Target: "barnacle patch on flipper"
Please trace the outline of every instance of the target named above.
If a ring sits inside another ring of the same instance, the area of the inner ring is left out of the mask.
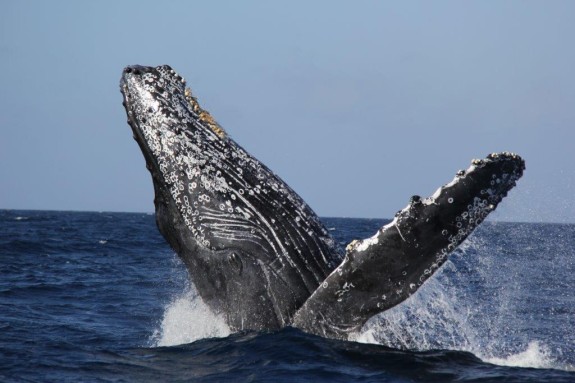
[[[191,107],[193,112],[198,115],[199,120],[207,126],[217,135],[221,138],[226,138],[227,135],[225,131],[215,120],[208,111],[202,109],[197,100],[197,98],[192,95],[190,88],[185,88],[185,96]]]

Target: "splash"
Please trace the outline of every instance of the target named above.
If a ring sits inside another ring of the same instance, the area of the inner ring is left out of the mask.
[[[505,366],[573,370],[573,366],[565,362],[558,341],[553,339],[539,340],[540,336],[530,331],[529,323],[524,323],[514,313],[525,305],[524,297],[532,292],[522,283],[522,265],[509,263],[509,257],[503,257],[510,249],[493,245],[493,232],[482,235],[473,235],[465,241],[443,268],[415,294],[403,303],[371,319],[353,340],[364,343],[382,344],[389,347],[422,351],[440,349],[471,352],[485,362]]]
[[[230,329],[225,323],[224,319],[213,313],[207,305],[201,300],[196,291],[192,286],[187,286],[184,291],[167,305],[159,328],[154,333],[151,338],[151,342],[153,347],[171,346],[190,343],[202,338],[223,337],[230,335]]]
[[[546,368],[556,368],[555,360],[552,357],[551,352],[548,347],[542,344],[538,341],[531,341],[528,345],[525,351],[520,352],[516,354],[512,354],[506,357],[500,358],[496,357],[486,358],[484,360],[490,363],[504,366],[517,367]]]
[[[438,277],[428,281],[422,289],[403,303],[371,319],[364,327],[362,331],[355,340],[364,343],[380,344],[395,348],[415,350],[419,351],[437,349],[468,350],[475,342],[476,334],[470,326],[468,321],[470,313],[466,306],[453,304],[453,298],[450,294],[450,290]],[[449,263],[444,267],[450,267]]]

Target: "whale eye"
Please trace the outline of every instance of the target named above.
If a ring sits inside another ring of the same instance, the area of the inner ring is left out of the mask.
[[[240,256],[235,252],[231,252],[231,253],[228,257],[228,262],[233,269],[238,273],[241,274],[241,273],[243,269],[243,265]]]

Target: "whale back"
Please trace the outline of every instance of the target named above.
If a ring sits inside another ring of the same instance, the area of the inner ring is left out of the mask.
[[[226,316],[228,323],[233,330],[278,328],[289,324],[295,312],[335,267],[338,259],[330,236],[313,211],[290,187],[264,165],[239,146],[199,104],[181,77],[168,66],[152,67],[131,66],[125,69],[120,83],[130,126],[143,153],[154,182],[156,218],[160,232],[185,263],[201,297],[216,311]]]

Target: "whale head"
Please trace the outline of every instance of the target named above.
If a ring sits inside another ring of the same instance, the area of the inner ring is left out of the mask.
[[[121,88],[128,117],[128,124],[132,127],[134,138],[139,144],[146,159],[148,168],[152,173],[154,180],[164,185],[165,183],[175,189],[180,187],[174,177],[164,176],[176,171],[177,165],[187,161],[191,150],[203,149],[203,145],[207,142],[213,143],[225,137],[225,133],[206,111],[202,110],[196,100],[186,88],[185,80],[169,66],[147,67],[135,65],[125,68],[121,80]]]
[[[293,314],[336,264],[331,238],[315,214],[296,193],[271,171],[232,140],[208,112],[202,109],[182,78],[167,65],[155,67],[131,66],[124,69],[120,84],[129,124],[145,158],[153,179],[155,194],[156,220],[160,231],[187,266],[202,298],[214,308],[225,307],[231,328],[274,328],[289,323]]]

